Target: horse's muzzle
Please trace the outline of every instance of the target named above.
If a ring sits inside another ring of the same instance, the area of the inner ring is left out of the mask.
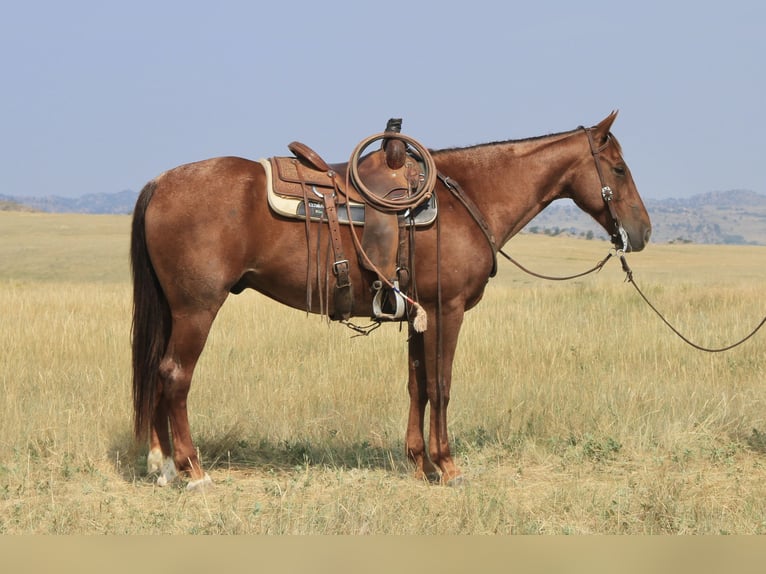
[[[625,233],[620,235],[624,238],[627,238],[627,241],[623,241],[623,251],[628,252],[637,252],[643,250],[650,241],[651,233],[651,226],[642,227],[640,230],[623,229]]]

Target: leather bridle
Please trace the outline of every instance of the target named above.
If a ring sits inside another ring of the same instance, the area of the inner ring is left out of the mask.
[[[607,137],[605,143],[598,147],[596,147],[590,128],[581,127],[587,136],[592,156],[594,160],[601,187],[601,195],[607,207],[614,224],[615,232],[611,234],[611,240],[618,252],[623,252],[630,251],[630,244],[628,235],[621,223],[613,205],[614,199],[614,191],[606,184],[601,164],[600,153],[608,146],[612,139],[610,133]]]

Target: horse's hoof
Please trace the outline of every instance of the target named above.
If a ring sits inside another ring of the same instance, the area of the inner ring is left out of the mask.
[[[147,473],[152,474],[160,472],[162,468],[163,462],[163,458],[162,451],[158,449],[149,452],[147,456]]]
[[[206,472],[204,477],[200,479],[191,481],[187,484],[186,491],[203,491],[213,486],[213,481]]]
[[[164,460],[164,461],[160,470],[160,475],[157,479],[157,485],[161,487],[166,486],[174,481],[178,475],[173,459],[169,457]]]
[[[437,472],[433,472],[425,474],[425,478],[429,484],[436,484],[440,483],[441,479],[441,475]]]

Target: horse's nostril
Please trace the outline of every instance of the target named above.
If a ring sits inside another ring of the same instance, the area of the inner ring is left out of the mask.
[[[647,228],[644,234],[644,243],[645,245],[649,243],[652,231],[651,228]]]

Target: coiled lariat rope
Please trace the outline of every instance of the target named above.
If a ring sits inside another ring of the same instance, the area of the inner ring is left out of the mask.
[[[382,132],[362,140],[352,152],[348,165],[347,179],[350,179],[354,186],[364,198],[366,202],[379,210],[387,212],[400,212],[412,209],[429,199],[435,187],[437,173],[434,160],[426,148],[415,139],[397,132]],[[359,162],[363,154],[370,145],[379,140],[401,140],[407,148],[407,153],[422,164],[423,171],[419,185],[404,196],[391,198],[379,196],[374,193],[366,186],[359,173]]]
[[[361,141],[351,154],[346,175],[346,188],[350,189],[349,182],[353,184],[369,205],[384,212],[398,213],[410,211],[429,199],[435,187],[437,173],[434,160],[426,148],[415,139],[397,132],[388,131],[368,137]],[[363,182],[359,174],[359,161],[363,153],[374,141],[387,139],[400,140],[405,144],[408,154],[424,166],[418,186],[414,190],[410,188],[405,196],[392,198],[376,196]],[[351,234],[358,253],[370,269],[374,270],[383,284],[400,296],[414,308],[415,314],[411,324],[416,332],[424,332],[427,328],[427,315],[425,309],[416,301],[404,293],[373,264],[363,249],[353,225],[350,225]],[[346,208],[349,213],[350,222],[350,202],[346,202]]]

